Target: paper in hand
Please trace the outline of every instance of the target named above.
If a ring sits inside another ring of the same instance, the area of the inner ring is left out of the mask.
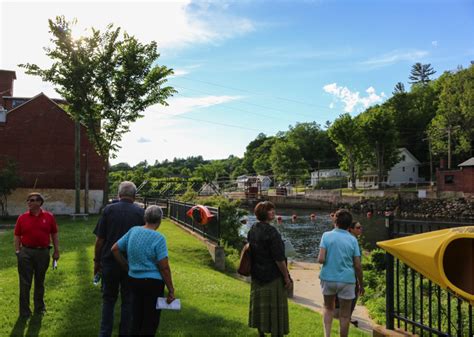
[[[167,303],[167,299],[163,297],[158,297],[157,300],[156,305],[156,309],[158,310],[162,309],[173,310],[181,310],[181,304],[179,299],[175,299],[174,301],[169,304]]]

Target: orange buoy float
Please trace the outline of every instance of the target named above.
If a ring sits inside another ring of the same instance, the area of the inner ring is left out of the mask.
[[[277,216],[277,221],[280,225],[282,222],[282,216]]]
[[[372,218],[373,214],[374,213],[370,211],[368,212],[367,213],[367,218],[370,219]]]
[[[208,223],[214,216],[206,206],[202,205],[195,205],[186,212],[186,215],[193,219],[193,220],[199,224],[204,225]]]
[[[292,220],[293,222],[297,220],[297,215],[295,214],[292,215]]]

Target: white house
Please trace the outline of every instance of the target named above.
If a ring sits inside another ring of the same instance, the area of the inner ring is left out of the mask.
[[[399,148],[400,156],[400,161],[392,167],[388,173],[383,178],[384,185],[393,186],[399,186],[404,184],[408,184],[421,182],[419,175],[419,166],[421,164],[415,156],[405,148]],[[364,174],[356,179],[356,188],[378,188],[379,183],[377,173],[374,171],[366,171]],[[348,182],[348,187],[351,187],[351,181]]]
[[[311,172],[311,184],[312,186],[316,186],[318,184],[319,180],[323,179],[334,178],[343,177],[347,176],[347,173],[337,168],[334,169],[327,169],[317,170],[313,172]]]
[[[267,176],[260,175],[256,176],[251,176],[244,175],[237,177],[236,182],[237,180],[237,188],[240,189],[245,189],[246,185],[247,181],[248,183],[249,178],[255,179],[259,182],[260,186],[260,190],[263,191],[269,190],[270,187],[272,182],[271,178]]]

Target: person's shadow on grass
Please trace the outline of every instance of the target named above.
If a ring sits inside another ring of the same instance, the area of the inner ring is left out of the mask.
[[[27,331],[25,336],[31,337],[35,337],[39,336],[39,332],[41,328],[42,324],[43,315],[41,314],[34,314],[30,320]]]
[[[43,316],[38,314],[32,316],[29,322],[28,327],[25,335],[26,326],[29,319],[24,317],[19,317],[16,322],[10,334],[10,337],[21,337],[26,336],[31,337],[35,337],[39,336],[39,332],[41,328]]]
[[[10,337],[24,336],[24,333],[28,319],[28,318],[19,316],[10,334]]]

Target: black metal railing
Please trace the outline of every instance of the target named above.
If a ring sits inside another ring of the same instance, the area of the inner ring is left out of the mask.
[[[196,222],[190,217],[186,215],[189,209],[196,205],[196,204],[177,201],[175,200],[168,200],[168,214],[169,218],[185,226],[193,231],[210,240],[218,244],[220,239],[220,212],[219,208],[211,207],[206,206],[214,216],[208,224],[202,225]]]
[[[443,336],[474,337],[473,314],[473,306],[467,301],[457,297],[452,293],[443,289],[397,259],[387,253],[386,258],[386,327],[392,330],[396,328],[404,330],[420,336]],[[385,220],[389,238],[396,238],[436,230],[464,226],[472,226],[472,223],[462,223],[432,222],[394,219],[390,217]]]
[[[163,216],[166,217],[168,216],[168,199],[158,198],[150,198],[139,196],[137,196],[134,201],[142,205],[145,210],[148,206],[152,205],[156,205],[158,206],[162,209],[163,213]]]

